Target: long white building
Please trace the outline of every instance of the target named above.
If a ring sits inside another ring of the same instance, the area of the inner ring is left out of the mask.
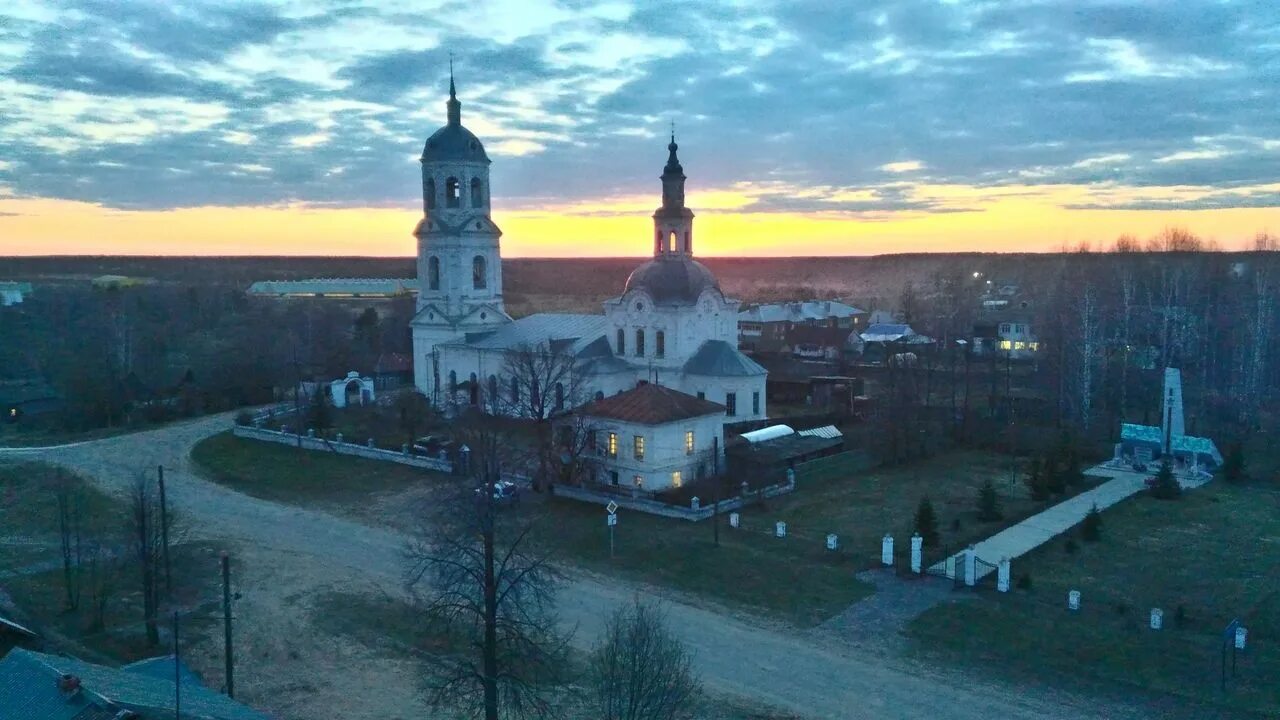
[[[632,272],[619,296],[605,302],[602,314],[536,314],[513,321],[503,304],[500,246],[501,231],[490,216],[490,161],[480,140],[461,124],[461,107],[451,78],[446,124],[427,139],[422,155],[423,219],[417,224],[419,293],[413,325],[415,384],[433,403],[441,407],[475,405],[501,410],[522,407],[519,383],[511,383],[511,356],[518,351],[569,353],[574,359],[576,397],[566,399],[571,405],[614,395],[647,380],[726,406],[725,415],[742,420],[765,418],[765,369],[738,351],[738,301],[726,298],[713,274],[694,258],[694,213],[685,206],[685,178],[673,136],[663,173],[661,206],[654,212],[653,257]],[[548,395],[560,398],[563,388],[544,388]]]

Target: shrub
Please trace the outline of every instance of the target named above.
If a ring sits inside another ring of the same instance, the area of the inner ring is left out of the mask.
[[[953,520],[950,527],[953,533],[957,533],[961,531],[962,526],[960,518],[956,516]]]
[[[1180,605],[1177,606],[1174,618],[1175,627],[1181,628],[1186,626],[1188,620],[1184,605]]]
[[[1114,609],[1117,615],[1121,616],[1125,616],[1129,611],[1129,607],[1128,603],[1124,602],[1119,602],[1115,604]]]
[[[983,522],[991,522],[1000,520],[1003,516],[1000,507],[998,496],[992,480],[988,478],[980,489],[978,496],[978,519]]]
[[[1032,590],[1033,585],[1032,576],[1028,573],[1024,573],[1016,581],[1015,586],[1019,589],[1028,591]]]
[[[235,417],[235,424],[241,426],[249,426],[253,424],[253,414],[246,410],[241,410]]]
[[[1181,495],[1181,487],[1173,472],[1169,462],[1165,460],[1161,464],[1150,490],[1151,496],[1157,499],[1168,500],[1178,499]]]
[[[1080,534],[1082,539],[1087,542],[1096,542],[1100,540],[1100,535],[1102,524],[1102,519],[1100,511],[1095,503],[1086,515],[1081,523],[1080,530]]]
[[[1067,554],[1074,554],[1078,550],[1078,546],[1074,539],[1069,538],[1065,541],[1064,549]]]
[[[936,515],[929,499],[925,497],[919,502],[914,521],[914,531],[922,537],[924,547],[936,547],[940,542]]]
[[[317,389],[308,408],[306,421],[308,428],[317,430],[317,432],[330,428],[333,420],[332,411],[327,398],[328,393],[322,387]]]

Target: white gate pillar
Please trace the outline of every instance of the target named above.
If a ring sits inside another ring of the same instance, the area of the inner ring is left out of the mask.
[[[966,549],[963,556],[964,568],[963,566],[964,578],[964,584],[969,587],[973,587],[976,583],[976,552],[974,546],[970,545]]]
[[[1011,566],[1010,561],[1007,557],[1001,559],[998,565],[997,590],[1002,593],[1007,593],[1010,589],[1010,582]]]
[[[888,566],[892,566],[894,561],[894,554],[893,547],[894,543],[892,535],[886,534],[882,540],[882,555],[881,560],[883,565]]]
[[[922,572],[922,550],[923,538],[917,533],[911,537],[911,568],[912,572],[918,574]]]

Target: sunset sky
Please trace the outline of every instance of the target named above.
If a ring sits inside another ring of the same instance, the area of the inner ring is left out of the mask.
[[[674,120],[703,255],[847,255],[948,250],[1043,251],[1179,226],[1239,249],[1259,230],[1280,231],[1280,3],[1191,0],[1116,3],[1093,0],[858,0],[854,2],[485,2],[37,2],[18,0],[0,5],[0,254],[285,254],[412,255],[421,200],[418,160],[425,137],[445,121],[449,52],[453,51],[464,123],[484,141],[492,161],[493,202],[506,256],[646,255],[669,125]]]

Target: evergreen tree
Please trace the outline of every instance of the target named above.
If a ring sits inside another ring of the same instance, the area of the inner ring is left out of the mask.
[[[1171,464],[1166,458],[1162,462],[1151,487],[1151,494],[1153,498],[1170,500],[1179,498],[1181,494],[1181,486],[1173,473]]]
[[[983,522],[991,522],[999,520],[1003,517],[1000,507],[998,495],[992,481],[989,477],[978,492],[978,519]]]
[[[1050,496],[1049,488],[1045,476],[1046,464],[1038,457],[1033,457],[1029,466],[1027,475],[1024,480],[1029,490],[1032,500],[1039,502],[1047,501]]]
[[[1082,521],[1080,528],[1080,533],[1083,540],[1087,542],[1096,542],[1100,540],[1102,521],[1101,514],[1095,502]]]
[[[1245,461],[1241,442],[1236,441],[1231,444],[1224,459],[1221,469],[1224,480],[1231,482],[1237,482],[1245,478]]]
[[[931,503],[928,498],[924,496],[919,503],[915,516],[915,532],[921,536],[924,547],[937,547],[940,543],[937,518]]]

